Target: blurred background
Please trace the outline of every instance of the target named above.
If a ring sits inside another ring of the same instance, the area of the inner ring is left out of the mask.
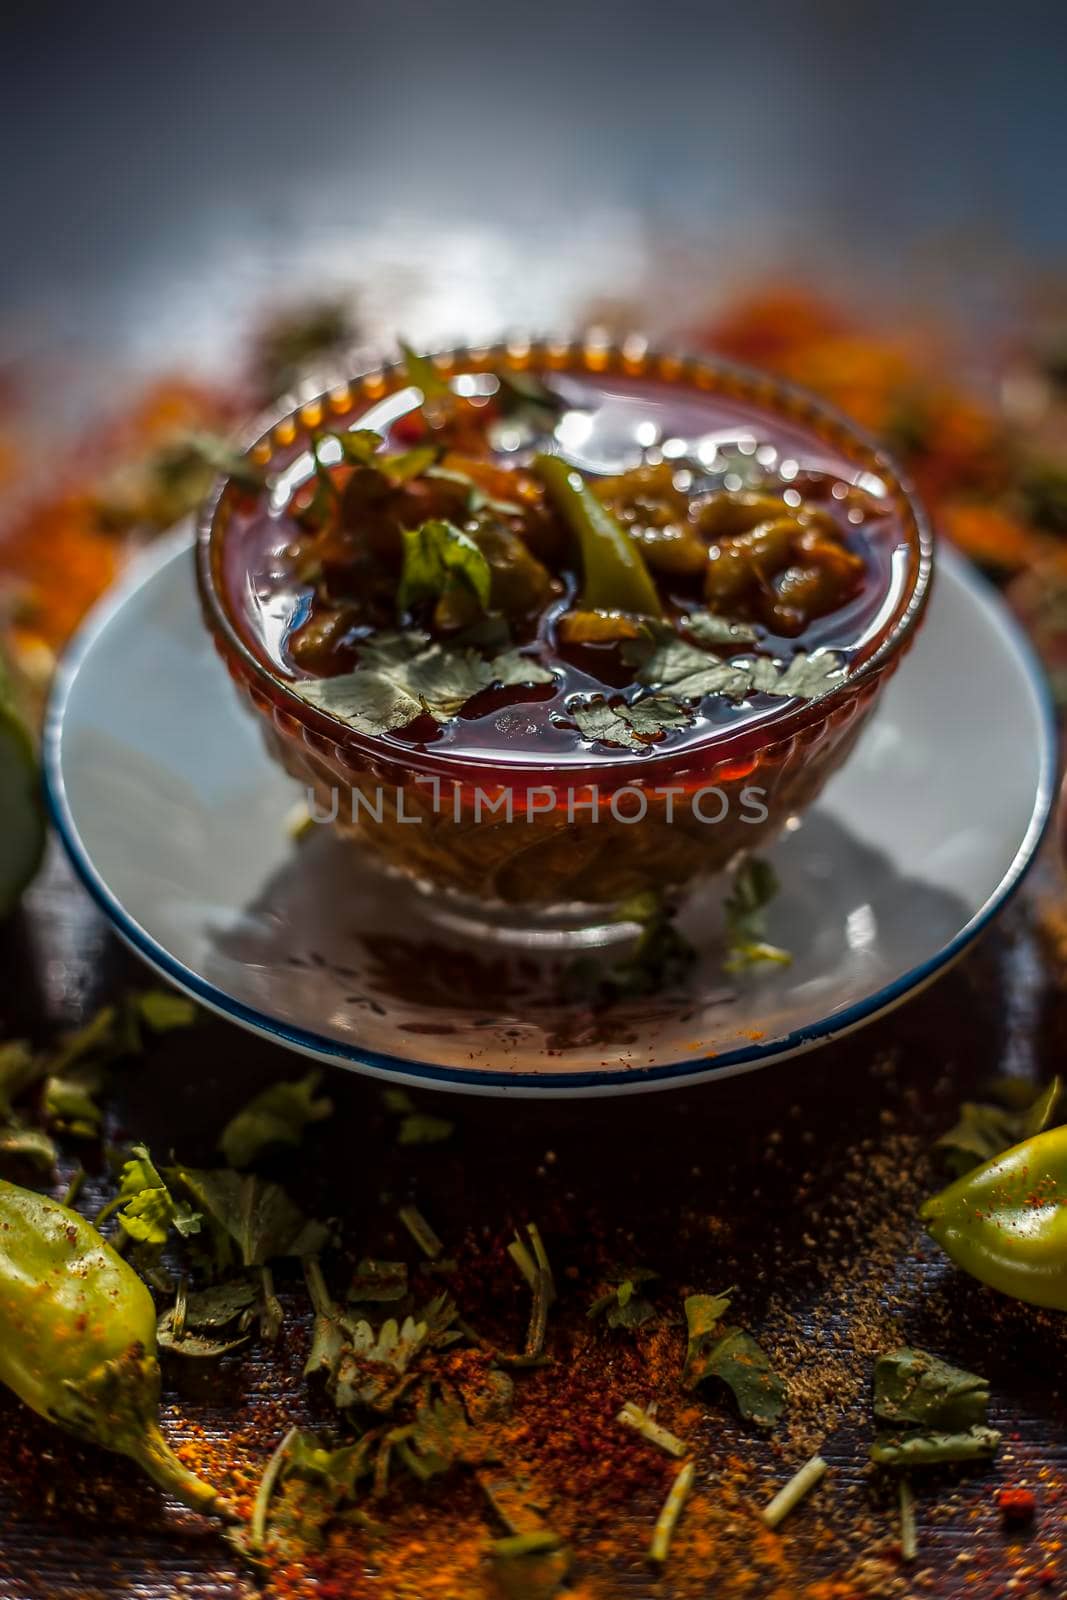
[[[822,392],[886,439],[911,465],[946,530],[1000,576],[1034,566],[1067,524],[1062,448],[1067,354],[1066,7],[1051,0],[1021,0],[1008,10],[952,0],[937,4],[836,0],[576,5],[336,1],[144,7],[110,0],[79,8],[12,0],[6,12],[0,109],[7,162],[0,297],[0,620],[25,671],[43,682],[58,644],[133,546],[193,504],[204,479],[175,472],[173,455],[191,426],[230,430],[308,372],[403,334],[417,343],[486,335],[511,326],[633,326],[773,368]],[[1035,497],[1018,476],[1020,439],[1046,478]]]
[[[368,303],[386,318],[402,309],[416,333],[494,328],[512,320],[552,318],[576,295],[628,300],[645,292],[652,263],[676,263],[688,311],[756,272],[824,270],[835,293],[872,285],[899,296],[946,286],[971,310],[1012,264],[1055,265],[1067,244],[1066,7],[1030,0],[1005,8],[948,0],[938,4],[779,0],[505,4],[346,0],[145,6],[106,0],[82,8],[16,0],[6,11],[1,117],[7,157],[2,283],[5,340],[10,353],[77,341],[146,362],[185,357],[216,362],[255,300],[304,285],[369,283]]]

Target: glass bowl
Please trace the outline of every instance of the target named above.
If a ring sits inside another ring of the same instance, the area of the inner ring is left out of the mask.
[[[197,576],[204,617],[237,689],[259,719],[269,751],[306,789],[313,813],[424,893],[436,916],[529,941],[608,938],[619,906],[641,892],[669,893],[715,875],[764,844],[807,807],[846,758],[920,624],[932,578],[932,541],[923,511],[883,450],[819,401],[770,377],[705,358],[652,352],[636,336],[617,343],[513,339],[493,346],[451,349],[433,356],[442,374],[526,371],[605,386],[628,429],[630,396],[684,416],[688,432],[727,416],[756,439],[761,418],[774,437],[795,440],[808,459],[827,458],[889,511],[894,531],[893,586],[842,680],[816,700],[786,702],[739,726],[719,725],[686,747],[540,757],[508,750],[456,751],[363,734],[296,693],[295,677],[267,648],[265,629],[276,625],[258,611],[235,526],[241,490],[223,478],[202,511],[197,547]],[[321,427],[369,426],[411,383],[399,361],[359,372],[303,404],[284,406],[257,426],[247,447],[249,458],[291,488],[310,477],[309,436]],[[602,437],[583,441],[586,454],[618,448],[616,417]]]

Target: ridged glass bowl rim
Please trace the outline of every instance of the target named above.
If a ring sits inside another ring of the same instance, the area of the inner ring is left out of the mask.
[[[626,759],[559,765],[532,755],[502,764],[491,749],[479,755],[410,747],[362,732],[303,698],[284,675],[269,668],[246,643],[231,612],[219,570],[226,530],[219,517],[229,477],[218,476],[197,518],[196,579],[208,624],[224,655],[236,657],[246,676],[308,728],[342,746],[417,772],[485,773],[582,781],[589,773],[610,784],[636,776],[647,778],[659,764],[724,762],[778,745],[826,719],[875,680],[908,644],[927,604],[933,573],[933,535],[924,508],[895,462],[876,440],[823,400],[784,380],[713,356],[650,346],[639,333],[608,341],[591,336],[556,337],[513,335],[492,343],[450,344],[426,352],[442,374],[507,367],[594,377],[615,376],[688,388],[695,393],[724,395],[803,428],[885,483],[908,541],[911,557],[904,592],[875,649],[840,685],[818,698],[767,716],[745,729],[720,728],[680,752],[669,747]],[[286,395],[256,418],[236,439],[237,449],[267,467],[277,449],[289,449],[303,432],[355,414],[410,383],[400,354],[376,361],[368,358],[304,398]]]

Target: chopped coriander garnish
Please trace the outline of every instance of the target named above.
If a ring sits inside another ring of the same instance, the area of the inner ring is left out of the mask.
[[[190,455],[202,461],[216,472],[224,476],[240,488],[254,493],[262,489],[266,480],[265,470],[243,453],[235,449],[219,436],[205,432],[194,432],[185,436],[184,444]]]
[[[602,695],[572,697],[566,704],[566,713],[574,722],[583,738],[638,749],[647,749],[652,741],[669,730],[685,726],[693,719],[685,706],[668,695],[654,694],[628,702],[620,696],[617,700],[608,700]]]
[[[165,1244],[171,1227],[184,1237],[200,1232],[202,1218],[185,1201],[175,1200],[144,1145],[133,1145],[130,1159],[123,1165],[119,1194],[96,1216],[96,1226],[117,1211],[120,1225],[129,1237],[158,1251]]]
[[[679,700],[697,701],[715,693],[739,700],[756,692],[779,698],[816,699],[844,680],[844,665],[839,654],[831,650],[799,651],[785,665],[760,655],[725,661],[660,628],[649,628],[644,638],[626,643],[622,649],[626,661],[636,669],[636,681]]]
[[[509,1535],[492,1541],[491,1548],[492,1554],[499,1559],[510,1560],[536,1554],[549,1553],[559,1550],[564,1541],[549,1529],[540,1529],[527,1532]]]
[[[448,1120],[419,1111],[411,1096],[403,1089],[389,1088],[381,1092],[382,1103],[388,1112],[401,1118],[397,1134],[397,1144],[404,1146],[411,1146],[444,1142],[451,1137],[455,1129],[455,1124]]]
[[[53,1140],[42,1130],[24,1126],[14,1118],[0,1128],[0,1157],[26,1161],[34,1165],[42,1172],[50,1172],[55,1164],[57,1149]]]
[[[1022,1105],[986,1104],[967,1101],[962,1103],[956,1124],[936,1141],[935,1147],[944,1153],[946,1164],[958,1176],[1051,1126],[1062,1094],[1062,1082],[1057,1075],[1040,1091],[1031,1103]],[[1005,1098],[1010,1091],[1006,1083],[996,1086]]]
[[[879,1465],[901,1468],[965,1462],[988,1459],[995,1455],[1001,1440],[999,1431],[983,1426],[952,1433],[937,1431],[907,1433],[898,1435],[884,1434],[870,1448],[870,1459]]]
[[[0,1116],[11,1114],[13,1103],[40,1078],[45,1070],[45,1063],[34,1055],[27,1043],[21,1040],[14,1040],[0,1046]]]
[[[986,1421],[990,1396],[989,1382],[981,1376],[953,1366],[934,1355],[911,1347],[903,1347],[878,1358],[874,1373],[874,1412],[879,1421],[894,1427],[934,1427],[940,1429],[968,1428]]]
[[[742,1417],[761,1425],[773,1425],[787,1405],[787,1390],[784,1381],[772,1368],[770,1360],[751,1334],[743,1329],[723,1325],[721,1320],[729,1309],[730,1297],[728,1293],[720,1296],[697,1295],[686,1298],[685,1306],[689,1335],[685,1366],[682,1379],[683,1387],[692,1389],[709,1378],[718,1379],[730,1388]]]
[[[466,588],[476,599],[483,610],[488,609],[492,576],[488,560],[472,536],[445,519],[430,519],[414,529],[402,529],[403,551],[403,568],[397,594],[397,609],[402,615],[419,601],[438,598],[457,585]]]
[[[828,1470],[826,1461],[819,1455],[815,1455],[804,1465],[774,1497],[760,1514],[763,1524],[770,1529],[775,1529],[782,1521],[815,1486]]]
[[[422,391],[424,402],[435,403],[451,402],[454,397],[449,383],[430,356],[418,354],[404,339],[397,340],[403,359],[408,380]]]
[[[881,1428],[868,1454],[879,1465],[900,1468],[985,1459],[995,1454],[1002,1435],[985,1425],[990,1395],[987,1381],[976,1374],[955,1367],[926,1352],[908,1346],[880,1357],[874,1369],[874,1411]]]
[[[73,1207],[84,1185],[87,1176],[85,1168],[79,1163],[71,1175],[61,1201],[63,1205],[69,1208]]]
[[[249,1338],[248,1327],[253,1315],[252,1308],[256,1299],[256,1288],[248,1279],[242,1279],[190,1293],[184,1274],[179,1283],[175,1305],[160,1316],[156,1336],[161,1347],[183,1357],[212,1358],[241,1347]],[[228,1333],[221,1332],[237,1321],[237,1329]]]
[[[150,989],[136,992],[128,997],[128,1005],[153,1033],[164,1033],[195,1024],[199,1015],[197,1004],[186,996],[167,989]]]
[[[692,1487],[695,1476],[695,1465],[690,1461],[679,1470],[657,1519],[649,1552],[650,1559],[661,1566],[666,1563],[674,1531]]]
[[[676,1436],[656,1423],[640,1406],[632,1402],[626,1402],[618,1414],[616,1419],[619,1424],[633,1431],[668,1454],[680,1458],[687,1454],[688,1446]]]
[[[241,1169],[251,1166],[266,1152],[278,1146],[297,1146],[307,1126],[329,1117],[333,1110],[333,1102],[327,1097],[316,1098],[315,1093],[322,1076],[321,1070],[314,1069],[299,1080],[279,1082],[258,1093],[226,1125],[219,1139],[219,1148],[230,1166]]]
[[[304,698],[366,734],[379,734],[405,727],[425,712],[441,723],[452,719],[476,693],[493,686],[537,685],[553,682],[552,672],[515,648],[488,659],[472,649],[443,646],[415,629],[399,633],[380,633],[360,645],[360,660],[354,671],[332,677],[301,680],[294,686]]]
[[[681,629],[703,646],[741,645],[755,643],[758,637],[756,630],[748,623],[737,622],[709,611],[694,611],[680,620]]]
[[[914,1494],[907,1476],[901,1475],[899,1483],[900,1531],[901,1557],[907,1563],[914,1561],[918,1553],[918,1544]]]
[[[430,1225],[414,1205],[407,1205],[398,1212],[399,1218],[415,1242],[429,1260],[436,1260],[442,1255],[444,1246]]]
[[[766,907],[779,891],[779,881],[774,868],[765,860],[751,857],[746,859],[736,873],[731,891],[724,904],[728,953],[723,965],[726,972],[733,973],[741,972],[761,963],[789,964],[793,958],[789,952],[766,941]]]
[[[235,1247],[242,1266],[261,1267],[274,1258],[313,1256],[329,1238],[329,1230],[323,1223],[306,1218],[281,1187],[251,1174],[238,1174],[228,1169],[177,1169],[168,1169],[168,1176],[187,1190],[202,1213],[202,1221],[213,1236],[216,1257],[225,1261]]]
[[[259,1484],[253,1508],[249,1534],[249,1547],[253,1553],[261,1551],[265,1542],[269,1505],[287,1456],[300,1431],[294,1426],[289,1429],[270,1457]]]

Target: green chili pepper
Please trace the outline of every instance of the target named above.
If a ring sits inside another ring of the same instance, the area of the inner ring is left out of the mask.
[[[957,1180],[922,1206],[920,1215],[930,1233],[958,1266],[992,1287],[1019,1300],[1039,1306],[1067,1310],[1067,1126],[1060,1126],[1033,1136]]]
[[[541,454],[534,457],[533,468],[555,506],[579,541],[583,571],[582,606],[587,609],[628,612],[654,617],[663,615],[660,599],[641,551],[605,505],[592,493],[578,472],[560,457]]]
[[[156,1355],[156,1313],[150,1293],[137,1274],[78,1212],[0,1179],[0,1379],[32,1409],[82,1439],[134,1459],[160,1487],[201,1512],[221,1512],[217,1492],[185,1467],[166,1443],[158,1425],[160,1371]]]

